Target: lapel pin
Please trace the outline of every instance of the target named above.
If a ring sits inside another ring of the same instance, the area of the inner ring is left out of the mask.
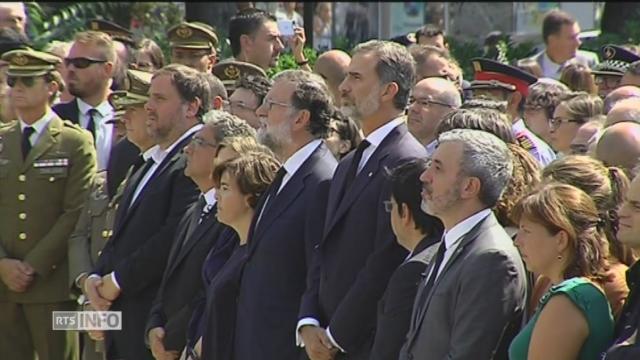
[[[373,172],[369,172],[368,175],[368,177],[371,177],[373,174]]]

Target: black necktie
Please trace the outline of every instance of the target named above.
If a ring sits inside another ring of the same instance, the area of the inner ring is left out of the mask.
[[[201,194],[197,201],[196,208],[192,215],[184,238],[182,244],[183,247],[191,236],[193,232],[208,213],[210,210],[207,209],[208,207],[204,194]]]
[[[349,188],[353,182],[357,174],[358,167],[363,155],[363,151],[370,146],[370,141],[369,143],[365,138],[358,146],[356,150],[346,176],[345,190]]]
[[[25,127],[22,134],[21,147],[23,158],[25,160],[32,147],[30,140],[30,137],[35,131],[34,127],[28,126],[26,127]]]
[[[274,199],[277,195],[282,183],[284,177],[287,173],[287,172],[283,165],[278,171],[271,184],[269,188],[265,198],[265,202],[260,213],[256,226],[257,227],[266,211],[268,206],[273,203]]]
[[[87,130],[92,134],[94,141],[94,146],[95,144],[96,136],[95,121],[94,116],[97,112],[97,110],[92,108],[87,113],[89,117],[89,119],[87,125]]]
[[[435,258],[435,262],[426,284],[423,289],[418,300],[416,308],[416,317],[415,321],[417,322],[417,317],[421,314],[427,298],[434,284],[438,274],[438,271],[443,261],[446,250],[446,244],[444,240],[444,234]]]

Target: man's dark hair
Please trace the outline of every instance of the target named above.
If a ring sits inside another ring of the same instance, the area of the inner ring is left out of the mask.
[[[266,22],[271,21],[276,22],[277,20],[275,16],[263,10],[252,8],[248,8],[238,12],[231,19],[229,23],[229,40],[232,51],[234,57],[239,55],[241,51],[240,37],[243,35],[254,36],[257,30]]]
[[[415,35],[416,41],[416,43],[419,43],[419,39],[421,36],[428,37],[434,37],[440,35],[442,35],[444,40],[443,43],[445,44],[447,43],[446,38],[446,36],[442,28],[439,27],[433,24],[427,24],[422,27],[416,31]]]
[[[271,80],[267,78],[262,76],[250,75],[243,75],[236,81],[235,85],[235,89],[243,88],[248,90],[252,92],[256,97],[258,101],[258,104],[261,104],[264,98],[270,89],[272,85]]]
[[[569,14],[563,11],[555,9],[548,12],[545,16],[543,20],[542,29],[542,35],[544,43],[546,44],[550,35],[558,34],[561,30],[564,25],[571,25],[575,24],[576,20]]]
[[[201,104],[196,116],[200,120],[204,114],[210,110],[211,106],[211,92],[208,80],[206,79],[205,74],[201,73],[194,69],[180,64],[170,64],[155,72],[153,78],[163,75],[169,75],[172,84],[176,89],[183,101],[190,102],[199,99]]]
[[[415,228],[419,230],[424,234],[432,234],[444,231],[443,223],[437,218],[427,214],[421,209],[421,199],[422,184],[419,178],[421,173],[425,171],[427,167],[427,160],[419,158],[404,163],[391,170],[388,175],[390,180],[391,188],[391,195],[397,204],[399,214],[403,216],[402,204],[406,204],[410,212],[415,223]]]

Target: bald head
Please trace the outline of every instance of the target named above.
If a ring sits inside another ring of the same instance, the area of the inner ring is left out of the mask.
[[[633,86],[622,86],[617,88],[611,92],[605,97],[604,102],[604,111],[606,115],[619,101],[624,99],[631,98],[640,98],[640,88]]]
[[[432,96],[435,101],[443,102],[450,105],[451,107],[456,108],[460,107],[462,103],[460,93],[454,83],[444,78],[436,77],[429,77],[431,78],[426,78],[418,82],[415,86],[415,91],[421,91]]]
[[[11,28],[15,30],[20,33],[25,34],[26,20],[26,14],[23,2],[0,2],[0,28]]]
[[[411,134],[425,146],[434,141],[436,136],[436,130],[443,117],[454,109],[461,107],[461,96],[456,86],[448,79],[432,77],[421,80],[414,87],[412,94],[413,100],[408,109],[407,125]]]
[[[631,122],[623,122],[612,125],[604,131],[598,142],[596,149],[596,158],[602,161],[608,166],[617,166],[623,168],[629,175],[636,165],[640,156],[640,124]]]
[[[626,98],[628,99],[623,99],[617,102],[613,107],[607,114],[607,118],[605,124],[605,128],[620,122],[627,121],[635,122],[640,124],[640,98]]]
[[[318,74],[324,78],[332,93],[335,104],[339,104],[340,98],[340,94],[338,88],[340,84],[344,79],[346,74],[346,70],[351,60],[351,57],[343,51],[339,50],[330,50],[320,55],[317,59],[314,68],[314,72]]]

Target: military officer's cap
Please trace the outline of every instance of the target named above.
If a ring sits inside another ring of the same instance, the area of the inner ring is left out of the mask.
[[[100,19],[93,19],[88,22],[87,26],[89,30],[101,32],[105,33],[111,36],[113,40],[115,40],[134,46],[135,42],[133,38],[133,33],[127,29],[112,22]]]
[[[529,73],[512,66],[491,59],[483,58],[473,58],[472,62],[474,70],[474,81],[471,82],[469,89],[473,90],[482,89],[503,89],[509,91],[519,91],[525,98],[528,93],[528,87],[537,81],[537,78]]]
[[[1,59],[9,64],[7,74],[11,76],[21,77],[42,76],[56,69],[56,65],[62,63],[59,57],[46,53],[33,50],[34,49],[21,49],[10,51],[4,54]]]
[[[201,49],[207,49],[216,48],[218,45],[218,38],[213,28],[206,24],[198,22],[184,22],[169,29],[167,36],[169,40],[171,48]]]
[[[221,80],[230,95],[235,89],[235,82],[243,76],[248,76],[250,75],[268,78],[266,72],[260,67],[251,63],[236,61],[226,61],[216,64],[213,68],[213,74]]]
[[[109,101],[116,111],[121,110],[128,106],[144,104],[148,99],[148,93],[153,75],[152,73],[135,70],[127,70],[127,79],[125,82],[125,86],[126,90],[114,91],[109,96]]]
[[[591,70],[594,75],[623,76],[630,64],[636,61],[640,60],[640,56],[622,47],[615,45],[609,44],[603,46],[600,50],[602,61]]]

